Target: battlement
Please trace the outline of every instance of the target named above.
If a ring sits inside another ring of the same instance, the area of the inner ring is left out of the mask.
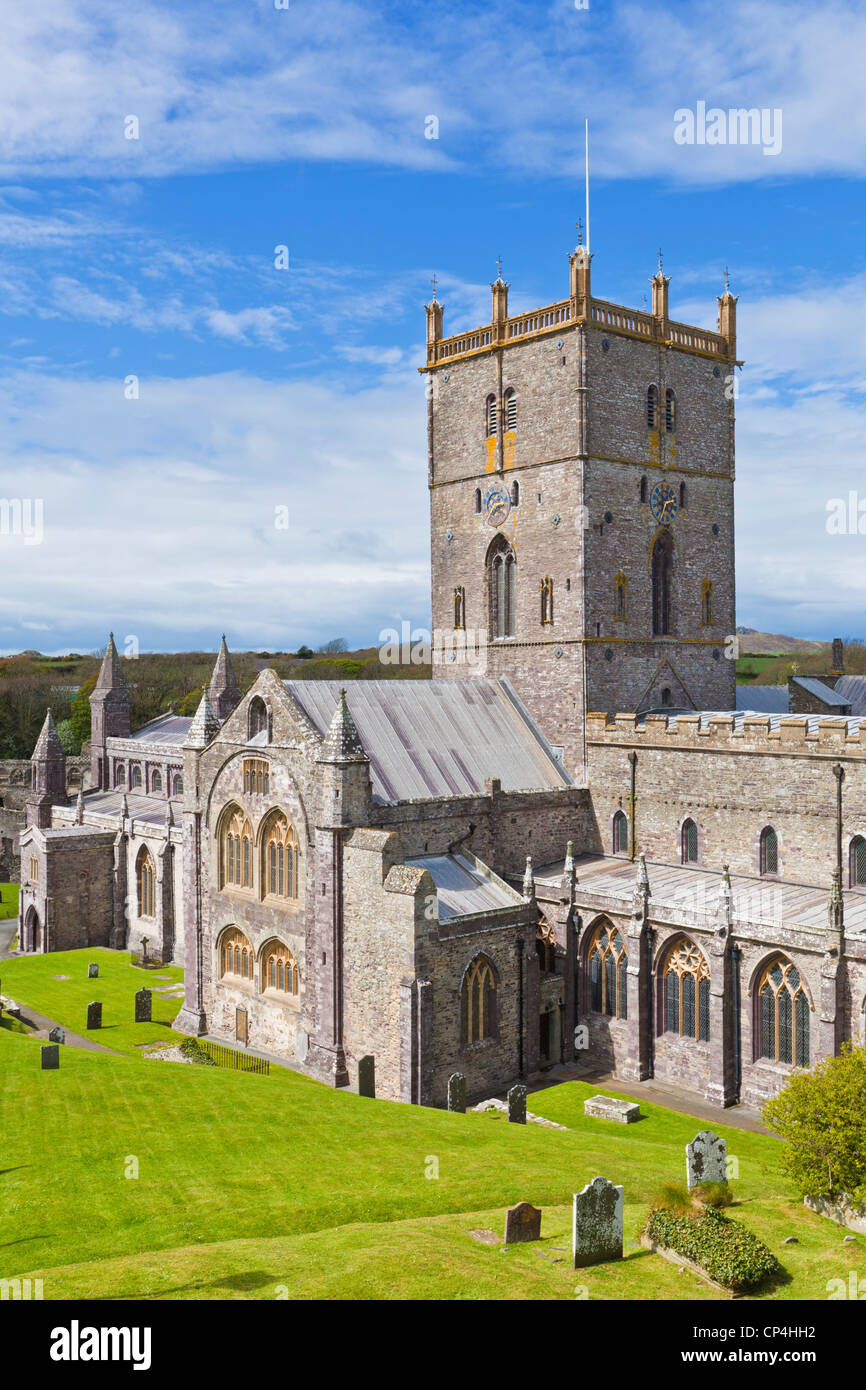
[[[765,750],[770,753],[788,753],[805,752],[866,757],[866,720],[846,716],[780,715],[698,712],[677,715],[618,713],[610,719],[605,713],[591,712],[586,715],[587,743],[638,746],[642,743],[664,748],[679,747],[700,749],[726,747],[738,752]]]

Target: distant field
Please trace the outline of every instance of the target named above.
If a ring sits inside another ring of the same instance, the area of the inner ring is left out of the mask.
[[[736,672],[737,682],[741,684],[753,682],[766,670],[777,662],[779,654],[767,654],[760,656],[756,655],[736,658]]]

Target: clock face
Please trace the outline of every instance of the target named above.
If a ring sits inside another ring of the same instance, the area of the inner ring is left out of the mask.
[[[494,527],[498,527],[504,524],[510,514],[511,506],[509,495],[502,487],[493,486],[488,491],[484,499],[484,513],[489,524]]]
[[[672,521],[678,509],[677,499],[674,492],[668,485],[660,483],[653,488],[650,500],[651,510],[656,519],[664,523]]]

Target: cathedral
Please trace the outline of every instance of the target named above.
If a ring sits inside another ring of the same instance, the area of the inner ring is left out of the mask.
[[[63,752],[49,713],[34,752],[21,849],[20,949],[41,952],[99,945],[137,950],[185,965],[185,998],[174,1027],[278,1058],[336,1086],[357,1086],[359,1059],[373,1056],[379,1096],[444,1106],[449,1075],[459,1071],[475,1100],[563,1064],[680,1090],[717,1106],[758,1105],[793,1073],[863,1036],[866,995],[866,722],[853,713],[839,654],[825,680],[800,683],[798,713],[738,710],[735,672],[734,423],[737,300],[725,287],[714,332],[669,318],[669,280],[658,267],[647,312],[594,298],[588,249],[570,254],[567,297],[527,314],[509,315],[507,283],[494,281],[489,324],[446,338],[436,291],[427,313],[427,462],[431,512],[433,680],[284,681],[267,669],[242,693],[225,642],[194,719],[168,714],[132,731],[130,690],[111,637],[93,695],[90,779],[70,805]]]

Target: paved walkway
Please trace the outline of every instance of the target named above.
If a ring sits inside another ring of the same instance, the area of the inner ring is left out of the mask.
[[[0,920],[0,960],[10,958],[14,958],[17,953],[13,953],[10,948],[11,943],[17,933],[18,925],[16,918]]]
[[[80,1048],[84,1050],[107,1053],[118,1056],[124,1055],[114,1050],[97,1043],[88,1037],[76,1034],[55,1021],[33,1011],[29,1006],[20,1005],[20,1020],[35,1029],[38,1035],[44,1033],[47,1040],[47,1035],[52,1029],[60,1027],[64,1029],[66,1045]]]

